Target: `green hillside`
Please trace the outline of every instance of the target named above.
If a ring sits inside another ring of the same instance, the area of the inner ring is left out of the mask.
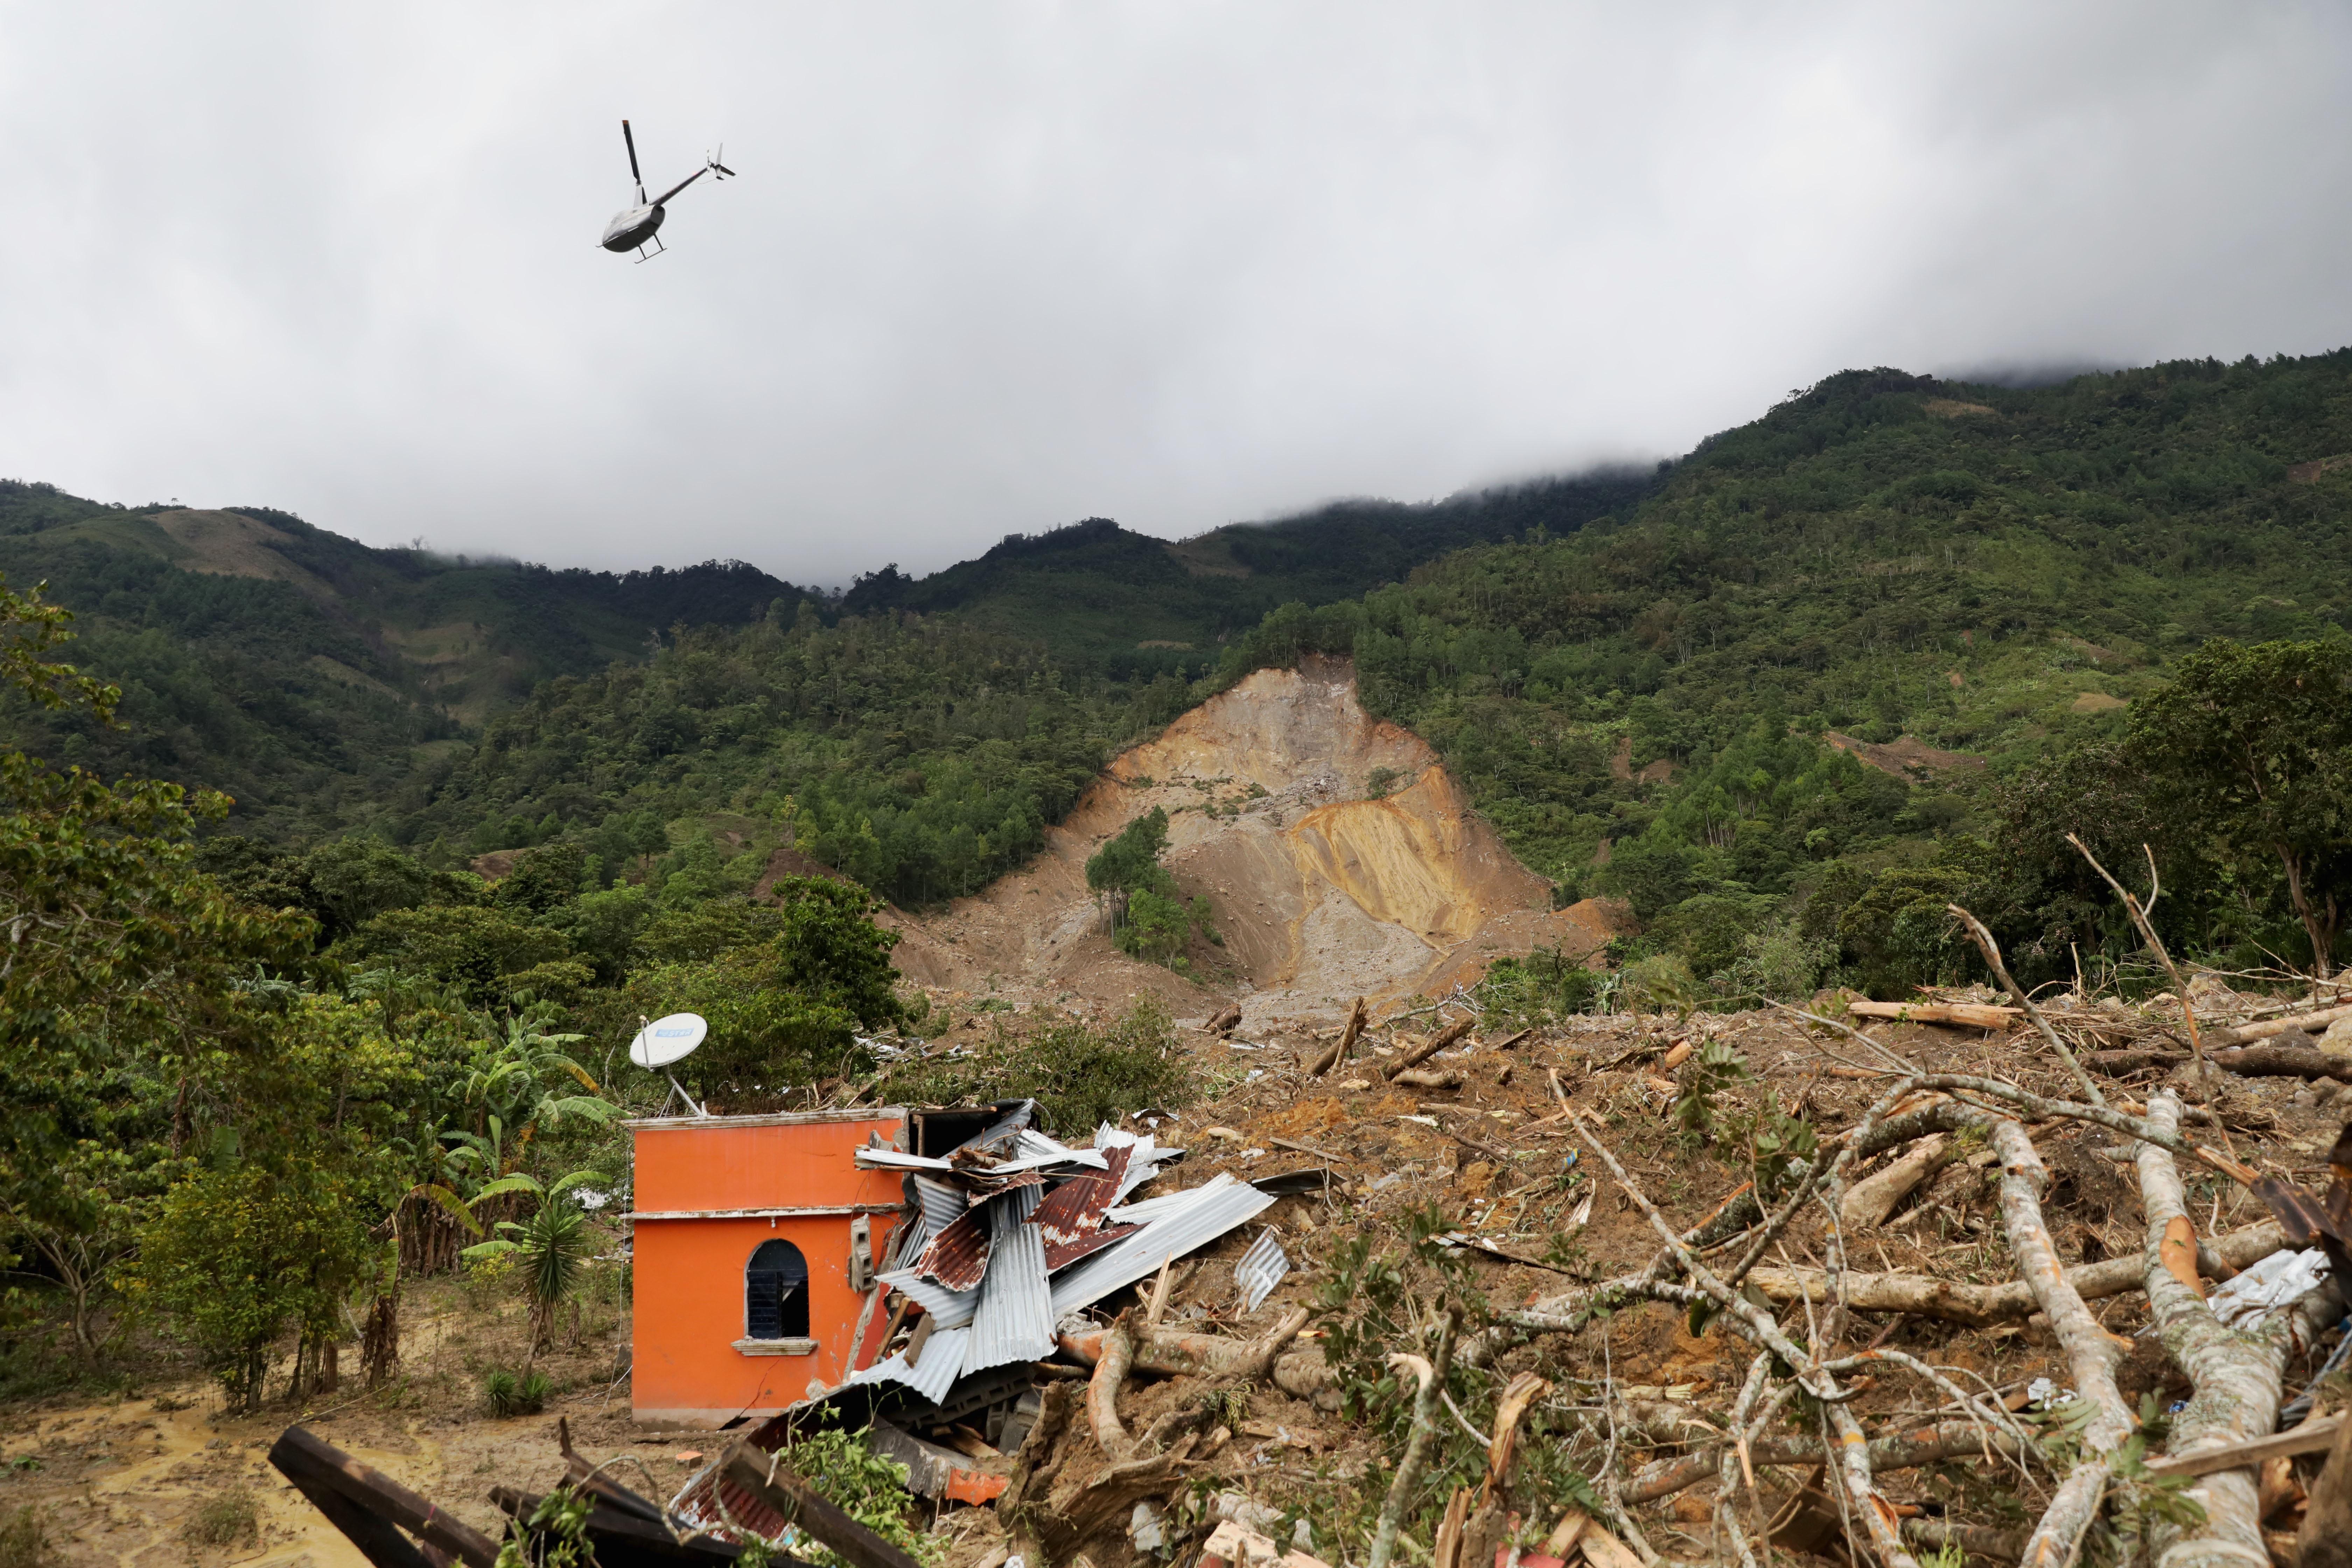
[[[121,730],[12,708],[9,725],[34,751],[112,775],[127,772],[222,788],[237,798],[236,826],[277,837],[315,837],[373,820],[397,783],[437,763],[454,737],[548,678],[646,656],[661,630],[680,624],[742,624],[801,592],[740,562],[619,574],[440,558],[419,551],[373,549],[267,508],[204,511],[163,506],[125,509],[70,497],[46,485],[0,481],[0,572],[15,584],[50,583],[50,598],[75,611],[80,667],[124,688]]]
[[[1231,525],[1175,543],[1127,531],[1109,520],[1092,519],[1036,535],[1011,535],[982,556],[916,580],[890,566],[858,578],[843,601],[851,615],[898,609],[926,615],[953,613],[1000,632],[1039,638],[1058,657],[1119,681],[1178,671],[1197,675],[1213,667],[1220,647],[1282,604],[1332,604],[1402,580],[1415,569],[1458,548],[1517,537],[1533,529],[1561,536],[1637,503],[1653,480],[1643,473],[1600,472],[1466,494],[1423,505],[1353,500],[1274,522]]]
[[[2052,913],[2082,879],[2052,823],[2026,821],[2030,768],[2116,739],[2137,699],[2209,637],[2252,641],[2336,637],[2352,609],[2352,351],[2305,359],[2167,364],[2027,390],[1957,385],[1892,371],[1848,372],[1699,447],[1630,518],[1568,538],[1465,550],[1399,585],[1324,611],[1281,611],[1227,656],[1223,676],[1310,647],[1355,655],[1367,704],[1436,742],[1516,851],[1564,888],[1628,893],[1645,918],[1713,924],[1696,967],[1723,963],[1758,922],[1813,904],[1809,929],[1822,937],[1863,887],[1902,869],[1979,856],[2003,869],[1969,884],[2013,910],[2011,930],[2060,963],[2068,940],[2100,940],[2079,899],[2064,919]],[[2257,858],[2228,898],[2178,898],[2169,911],[2202,946],[2292,953],[2298,939]],[[1945,752],[1912,777],[1866,768],[1826,741],[1904,743],[1881,762]],[[2059,858],[2031,864],[2017,844],[2039,832]],[[2071,826],[2094,835],[2107,827],[2086,805]]]
[[[55,577],[59,599],[90,613],[88,663],[131,681],[130,736],[63,735],[64,756],[127,748],[165,775],[247,771],[281,837],[367,828],[435,864],[550,841],[577,844],[595,874],[743,879],[726,861],[794,836],[803,851],[909,904],[963,893],[1023,859],[1103,756],[1259,666],[1318,650],[1354,656],[1367,705],[1435,742],[1515,851],[1570,896],[1600,890],[1630,898],[1651,932],[1700,982],[1769,962],[1788,974],[1932,977],[1951,955],[1933,942],[1898,963],[1855,932],[1966,889],[2046,973],[2072,950],[2116,944],[2059,834],[2158,820],[2118,795],[2100,822],[2073,823],[2083,791],[2048,779],[2124,739],[2141,700],[2205,641],[2333,638],[2352,598],[2352,351],[2304,360],[2177,363],[2030,389],[1958,384],[1889,370],[1843,373],[1650,475],[1561,480],[1408,508],[1360,503],[1169,546],[1097,521],[1000,546],[920,582],[887,568],[828,605],[741,566],[618,578],[368,551],[274,513],[233,514],[270,533],[243,542],[300,576],[207,575],[171,552],[231,550],[169,511],[121,512],[19,487],[0,564]],[[2263,859],[2180,828],[2164,848],[2211,891],[2174,896],[2164,916],[2204,950],[2294,956],[2297,930]],[[720,605],[642,661],[651,625]]]
[[[900,593],[962,598],[919,621],[877,614],[697,634],[640,670],[551,686],[488,728],[482,748],[394,819],[404,842],[480,847],[522,828],[617,845],[625,821],[738,813],[772,835],[793,810],[803,847],[899,900],[937,899],[1017,860],[1070,796],[1071,770],[1257,667],[1311,650],[1352,654],[1368,706],[1432,738],[1515,850],[1561,890],[1622,893],[1699,980],[1770,959],[1783,973],[1934,976],[1950,952],[1884,964],[1840,926],[1851,910],[1972,891],[2042,970],[2119,940],[2058,837],[2067,825],[2106,833],[2124,818],[2059,822],[2080,797],[2039,787],[2031,771],[2117,740],[2138,700],[2207,638],[2308,639],[2335,635],[2352,596],[2352,353],[2292,362],[2171,364],[2029,390],[1957,385],[1892,371],[1844,373],[1673,464],[1640,502],[1558,538],[1549,527],[1457,551],[1352,600],[1281,606],[1224,647],[1213,671],[1191,683],[1106,658],[1025,653],[1065,636],[1035,601],[1061,572],[1071,593],[1156,558],[1108,525],[1014,544]],[[2215,845],[2176,842],[2211,894],[2178,891],[2165,915],[2201,948],[2291,955],[2299,938],[2260,855],[2217,871]],[[1451,503],[1464,530],[1507,531],[1474,515],[1496,497]]]

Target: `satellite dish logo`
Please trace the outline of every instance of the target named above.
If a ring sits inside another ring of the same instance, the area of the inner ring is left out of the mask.
[[[655,1030],[656,1037],[664,1038],[678,1037],[692,1032],[684,1026]]]

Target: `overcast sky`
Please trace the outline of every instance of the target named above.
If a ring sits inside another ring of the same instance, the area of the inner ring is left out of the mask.
[[[348,5],[0,4],[0,111],[9,195],[0,260],[0,471],[110,500],[276,505],[362,539],[614,567],[738,555],[796,581],[835,584],[888,561],[929,571],[1018,531],[1100,514],[1169,537],[1357,494],[1412,500],[1601,460],[1672,454],[1840,367],[1885,363],[1929,372],[2314,352],[2352,342],[2352,13],[2338,5],[1706,5],[1150,4]],[[593,243],[631,194],[618,121],[629,116],[656,190],[721,144],[740,181],[698,183],[669,208],[669,254],[640,268]]]

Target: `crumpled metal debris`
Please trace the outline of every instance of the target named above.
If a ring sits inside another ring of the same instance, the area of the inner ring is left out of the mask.
[[[1290,1270],[1290,1262],[1278,1242],[1273,1227],[1265,1228],[1234,1268],[1234,1279],[1240,1294],[1243,1313],[1254,1312]]]
[[[2208,1303],[2221,1322],[2234,1329],[2249,1329],[2263,1321],[2278,1310],[2291,1306],[2326,1278],[2330,1267],[2325,1253],[2315,1247],[2296,1252],[2282,1251],[2258,1261],[2213,1290]]]

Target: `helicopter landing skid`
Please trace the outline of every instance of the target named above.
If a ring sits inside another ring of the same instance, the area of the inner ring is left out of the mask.
[[[649,254],[642,245],[638,248],[637,264],[641,265],[666,252],[667,247],[661,243],[657,235],[653,237],[652,243],[655,248]]]

